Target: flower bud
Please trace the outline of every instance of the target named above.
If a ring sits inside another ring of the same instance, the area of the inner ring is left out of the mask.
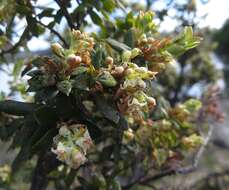
[[[195,134],[190,135],[192,136],[184,137],[182,138],[182,142],[184,146],[191,149],[192,148],[198,147],[197,146],[202,144],[203,143],[203,139],[202,137]]]
[[[89,36],[88,41],[90,44],[94,44],[94,38],[90,37]]]
[[[148,97],[147,99],[149,107],[151,108],[155,106],[156,106],[156,102],[155,98],[151,97]]]
[[[130,127],[128,130],[124,131],[123,139],[124,143],[127,143],[134,139],[134,134],[132,129]]]
[[[124,68],[122,66],[118,66],[117,68],[116,66],[114,70],[112,70],[111,74],[116,77],[122,77],[123,76]]]
[[[114,62],[112,57],[108,56],[105,61],[105,64],[109,65],[113,65],[113,61]]]
[[[130,61],[131,57],[131,51],[130,51],[127,50],[123,52],[122,57],[122,61],[124,62],[126,62]]]
[[[135,71],[131,68],[129,68],[125,70],[125,75],[129,75],[133,73]]]
[[[115,67],[115,71],[119,73],[122,73],[124,70],[125,69],[121,66],[117,66],[119,67]]]
[[[152,37],[150,37],[147,39],[148,43],[152,43],[156,40]]]
[[[132,59],[141,54],[141,50],[137,48],[134,48],[131,52],[131,59]]]
[[[73,155],[72,162],[72,168],[76,169],[81,165],[85,163],[87,159],[86,158],[84,154],[82,152],[78,151]]]
[[[142,89],[146,88],[146,83],[142,80],[138,80],[138,84],[137,82],[138,87],[142,88]]]
[[[140,73],[144,73],[148,72],[147,68],[143,67],[137,67],[135,70]]]
[[[81,37],[81,33],[80,30],[73,30],[72,33],[75,38],[79,39]]]
[[[64,50],[62,46],[58,43],[55,43],[51,45],[51,48],[52,50],[57,56],[62,57],[63,57],[64,53]]]
[[[82,62],[82,58],[79,56],[77,56],[73,54],[72,54],[68,56],[67,59],[67,63],[72,66],[75,65],[77,65],[81,63]]]

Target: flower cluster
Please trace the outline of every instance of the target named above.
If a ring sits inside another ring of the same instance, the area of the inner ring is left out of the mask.
[[[91,139],[87,129],[85,125],[79,124],[74,124],[69,126],[65,124],[61,126],[59,130],[59,135],[55,136],[53,140],[56,147],[52,149],[52,152],[56,154],[58,159],[64,162],[73,168],[78,168],[78,167],[86,162],[86,156],[87,152],[91,149],[93,144],[92,139]]]
[[[91,63],[91,52],[93,51],[94,43],[94,39],[91,37],[86,33],[82,33],[78,30],[73,30],[71,34],[71,44],[69,49],[65,50],[60,44],[56,43],[52,44],[52,49],[54,53],[64,61],[61,65],[58,72],[66,75],[63,76],[69,76],[74,70],[76,68],[81,64],[82,65],[90,65]],[[63,69],[62,70],[62,71],[59,70]]]
[[[170,109],[168,116],[164,119],[155,121],[149,120],[136,131],[134,137],[137,142],[142,146],[147,146],[152,147],[152,155],[159,165],[164,164],[165,161],[173,158],[174,157],[178,158],[182,156],[180,150],[187,150],[195,148],[202,144],[203,140],[201,136],[197,135],[197,132],[194,126],[196,122],[193,120],[198,113],[198,112],[201,107],[201,103],[197,100],[191,99]],[[160,160],[162,156],[164,160]]]
[[[150,70],[159,72],[166,68],[166,64],[168,64],[173,61],[173,57],[172,56],[166,49],[166,48],[170,43],[171,45],[171,39],[169,38],[165,38],[161,40],[157,39],[155,39],[152,37],[148,37],[148,39],[145,35],[141,35],[143,36],[137,41],[137,46],[141,49],[142,53],[143,51],[144,59],[150,63],[149,66]]]
[[[70,46],[64,49],[60,44],[55,43],[51,46],[55,56],[51,57],[39,57],[38,59],[32,60],[26,69],[37,67],[28,73],[31,77],[28,82],[29,84],[29,91],[36,91],[35,101],[41,101],[45,104],[49,104],[48,98],[42,95],[47,94],[47,89],[52,90],[51,96],[52,102],[59,102],[58,98],[62,98],[69,99],[73,106],[83,106],[78,109],[89,121],[89,123],[95,122],[97,127],[104,133],[103,136],[107,137],[109,132],[115,129],[123,130],[123,136],[119,139],[128,146],[134,144],[144,147],[150,148],[154,160],[158,160],[163,163],[160,159],[162,154],[165,160],[180,153],[186,145],[190,147],[196,147],[201,141],[198,132],[193,125],[196,113],[200,107],[199,101],[193,100],[188,101],[175,107],[164,110],[165,114],[158,117],[153,117],[152,113],[156,112],[161,106],[154,96],[152,82],[160,72],[162,68],[165,69],[167,64],[173,61],[173,53],[177,54],[189,48],[195,47],[196,43],[192,35],[191,29],[186,29],[183,35],[175,40],[171,40],[167,38],[160,40],[152,38],[152,32],[155,25],[150,23],[152,15],[151,13],[141,13],[134,22],[134,28],[141,37],[136,40],[136,44],[132,48],[113,40],[114,41],[97,40],[86,33],[75,30],[71,31],[70,40]],[[77,168],[86,161],[86,153],[91,147],[92,141],[85,125],[78,124],[68,126],[66,124],[60,127],[59,134],[54,139],[54,143],[55,147],[52,151],[57,154],[57,158],[73,168]],[[72,118],[66,118],[82,122],[86,121],[76,115]],[[143,30],[148,30],[147,35],[142,34]],[[185,39],[191,44],[184,43]],[[144,29],[146,22],[148,29]],[[100,98],[102,103],[97,102]],[[109,129],[110,125],[114,128]]]

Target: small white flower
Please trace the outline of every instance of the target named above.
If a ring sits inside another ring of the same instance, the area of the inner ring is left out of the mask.
[[[65,124],[64,126],[62,126],[59,130],[59,135],[65,137],[70,135],[71,133]]]
[[[85,125],[79,124],[74,124],[69,126],[65,125],[64,124],[61,128],[60,126],[59,134],[53,138],[53,142],[54,142],[56,148],[52,148],[51,151],[55,154],[57,155],[57,159],[64,162],[68,165],[73,168],[77,168],[81,165],[85,163],[86,159],[86,155],[89,149],[92,147],[93,143],[88,131]],[[67,137],[68,138],[63,138],[63,137]]]

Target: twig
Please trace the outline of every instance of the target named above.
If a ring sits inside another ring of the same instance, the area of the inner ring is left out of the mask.
[[[24,31],[21,36],[17,43],[16,43],[10,48],[6,50],[2,50],[0,54],[0,56],[3,56],[5,54],[10,53],[14,51],[20,46],[24,39],[27,35],[29,31],[29,26],[26,26],[25,30],[24,28]]]
[[[38,20],[36,20],[36,22],[45,28],[47,28],[49,30],[59,38],[63,43],[66,48],[70,47],[69,46],[68,44],[62,36],[55,30],[47,25],[46,25],[40,21]]]
[[[60,165],[60,163],[52,153],[48,152],[44,153],[45,152],[41,152],[38,157],[37,165],[33,174],[32,181],[31,185],[30,190],[45,190],[48,184],[48,174],[53,170]]]

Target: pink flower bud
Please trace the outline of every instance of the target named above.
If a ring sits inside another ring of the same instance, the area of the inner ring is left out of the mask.
[[[81,63],[82,62],[82,58],[79,56],[77,56],[73,54],[69,55],[67,59],[67,63],[71,65],[77,65]]]

